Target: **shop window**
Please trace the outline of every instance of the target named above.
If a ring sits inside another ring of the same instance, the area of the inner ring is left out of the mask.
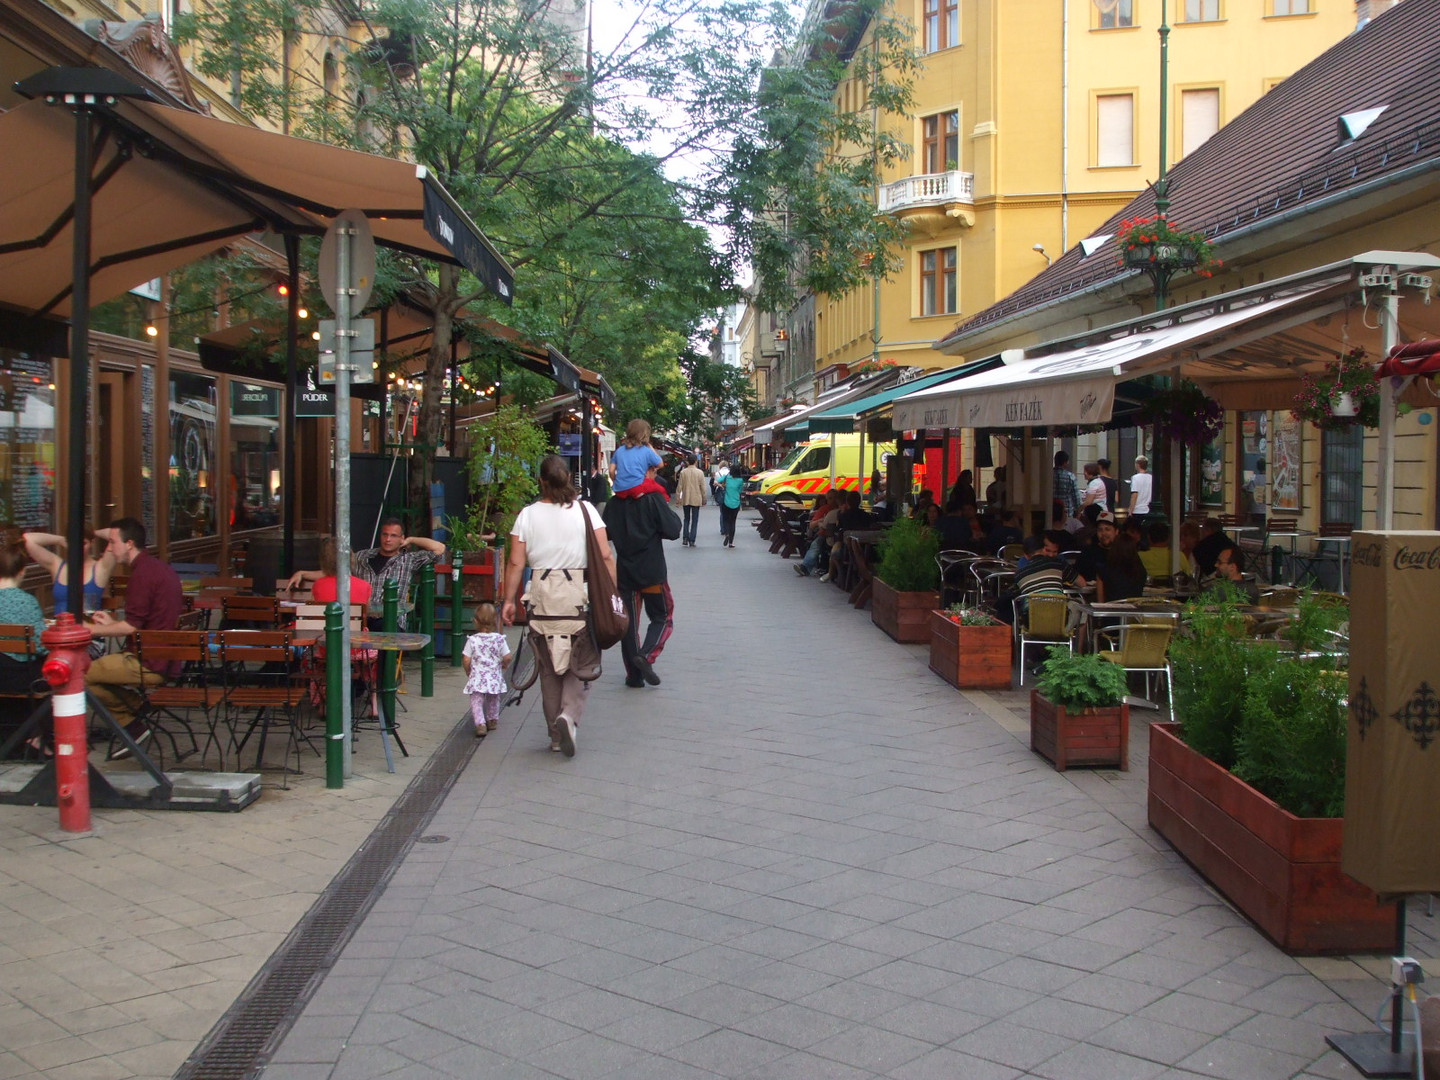
[[[1134,27],[1134,0],[1092,0],[1095,13],[1093,26],[1098,29],[1110,29]]]
[[[1271,13],[1276,16],[1284,16],[1309,14],[1312,10],[1310,0],[1273,0]]]
[[[12,522],[21,528],[52,532],[56,528],[55,501],[56,462],[55,397],[51,360],[27,353],[0,348],[0,520]]]
[[[231,381],[230,386],[230,422],[229,489],[226,494],[230,527],[234,531],[279,525],[281,467],[279,433],[281,391],[279,387]]]
[[[170,541],[176,541],[212,535],[217,531],[214,491],[218,478],[212,474],[216,460],[216,383],[212,377],[174,370],[169,377],[170,442],[169,480],[170,490]]]
[[[1181,91],[1181,134],[1182,138],[1181,157],[1189,155],[1217,132],[1220,125],[1220,93],[1218,87]]]
[[[1220,0],[1185,0],[1183,16],[1183,22],[1207,22],[1220,20]]]
[[[931,174],[958,169],[959,153],[959,110],[951,110],[925,117],[922,122],[922,164],[924,173]]]
[[[1134,95],[1128,94],[1100,94],[1095,98],[1097,126],[1096,163],[1098,167],[1130,166],[1134,164]]]
[[[1322,523],[1347,523],[1357,528],[1362,526],[1363,490],[1363,429],[1356,424],[1322,431],[1321,477],[1322,493]]]
[[[955,46],[959,43],[959,17],[958,0],[923,0],[923,15],[924,52],[935,52]]]
[[[955,314],[957,310],[957,248],[951,247],[920,252],[921,280],[921,315]]]

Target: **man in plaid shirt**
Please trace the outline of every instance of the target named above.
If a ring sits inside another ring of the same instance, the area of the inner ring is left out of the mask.
[[[1067,452],[1061,450],[1054,455],[1053,500],[1064,506],[1065,520],[1078,516],[1080,499],[1076,477],[1068,468],[1070,457]]]
[[[398,582],[400,599],[399,630],[406,630],[407,624],[405,604],[412,576],[422,566],[435,563],[445,553],[445,545],[430,538],[405,535],[403,525],[398,518],[390,517],[381,524],[378,547],[356,551],[353,556],[355,575],[372,584],[372,591],[367,614],[367,624],[370,630],[383,630],[384,583],[391,580]],[[412,547],[418,550],[405,550]]]

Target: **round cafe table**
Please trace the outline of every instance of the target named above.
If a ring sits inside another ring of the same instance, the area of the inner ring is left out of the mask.
[[[394,722],[396,689],[396,664],[387,661],[381,667],[381,680],[379,692],[380,734],[388,771],[395,773],[393,758],[388,739],[392,735],[403,756],[409,756]],[[386,652],[408,652],[423,649],[430,641],[430,636],[422,633],[352,630],[349,636],[351,649],[366,648]]]

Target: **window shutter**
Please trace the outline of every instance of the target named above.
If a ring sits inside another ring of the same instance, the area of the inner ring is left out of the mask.
[[[1187,90],[1182,92],[1182,156],[1189,155],[1217,132],[1220,125],[1219,116],[1219,89],[1209,89]]]
[[[1098,96],[1096,100],[1098,128],[1097,165],[1102,167],[1132,165],[1133,161],[1133,119],[1134,107],[1133,96],[1128,94]]]

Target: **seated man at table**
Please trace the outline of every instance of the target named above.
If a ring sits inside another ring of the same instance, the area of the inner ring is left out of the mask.
[[[1043,534],[1041,547],[1036,553],[1023,560],[1012,582],[1012,587],[998,598],[995,614],[1004,622],[1013,623],[1017,608],[1023,611],[1025,598],[1039,592],[1057,593],[1062,591],[1065,586],[1075,581],[1076,570],[1059,557],[1061,550],[1068,541],[1068,535],[1062,530],[1048,530]]]
[[[845,557],[843,543],[844,534],[849,531],[869,529],[874,523],[872,515],[861,506],[861,497],[859,491],[849,491],[844,493],[844,508],[839,512],[836,522],[836,537],[831,545],[827,571],[819,580],[826,583],[836,576]]]
[[[830,547],[838,538],[840,508],[843,504],[842,492],[833,488],[827,495],[829,509],[814,527],[813,537],[801,563],[795,565],[796,573],[802,576],[810,576],[824,558],[828,562]]]
[[[1170,533],[1169,526],[1162,521],[1151,521],[1148,530],[1149,546],[1140,550],[1141,561],[1151,582],[1170,579],[1171,574],[1171,550],[1169,542]]]
[[[1254,580],[1245,578],[1237,561],[1238,551],[1232,547],[1221,549],[1217,556],[1215,570],[1213,574],[1201,579],[1201,585],[1207,589],[1225,583],[1241,594],[1243,600],[1252,604],[1259,603],[1259,588]]]
[[[1098,581],[1101,568],[1107,563],[1109,550],[1119,534],[1114,515],[1103,512],[1096,515],[1094,539],[1082,549],[1079,557],[1076,562],[1078,584],[1085,585]]]
[[[444,544],[426,537],[406,535],[400,518],[390,517],[381,523],[378,547],[356,551],[353,556],[356,573],[370,584],[372,590],[369,603],[367,623],[369,630],[383,630],[384,584],[391,580],[397,581],[400,603],[398,630],[407,630],[406,601],[412,576],[420,567],[437,562],[445,552]]]
[[[174,569],[145,551],[146,532],[142,522],[129,516],[110,522],[110,549],[120,564],[130,568],[125,598],[125,619],[118,619],[103,609],[93,615],[92,633],[97,637],[128,637],[141,630],[174,631],[183,609],[182,586]],[[134,717],[138,698],[132,688],[159,684],[178,675],[181,665],[177,660],[142,666],[133,651],[106,654],[91,663],[86,676],[87,692],[110,712],[138,744],[147,741],[152,730]],[[130,756],[130,749],[123,745],[111,753],[110,761]]]
[[[1012,509],[1005,509],[999,513],[998,519],[987,535],[987,547],[990,553],[998,556],[1002,548],[1009,544],[1023,543],[1023,535],[1018,523],[1018,513]]]
[[[1222,530],[1220,520],[1212,517],[1205,520],[1201,527],[1201,537],[1194,547],[1192,557],[1198,577],[1204,577],[1215,573],[1219,552],[1233,548],[1238,556],[1238,545]]]

